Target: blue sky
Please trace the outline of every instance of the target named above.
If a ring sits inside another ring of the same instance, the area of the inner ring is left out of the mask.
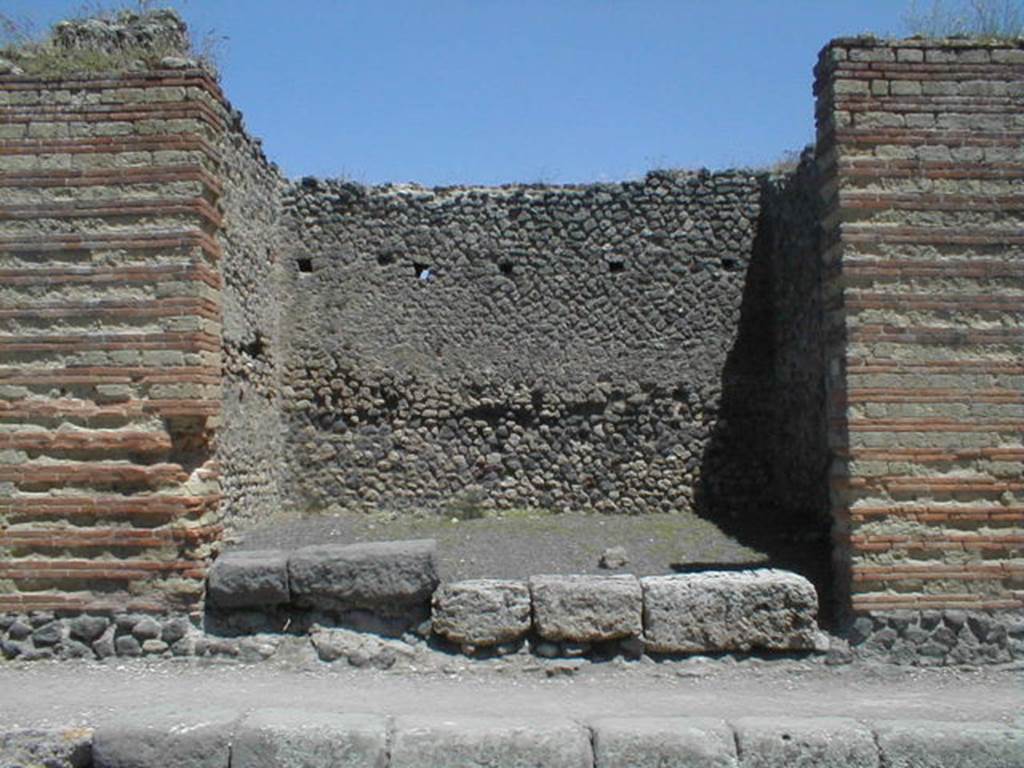
[[[765,165],[813,140],[812,68],[818,51],[830,37],[867,32],[902,34],[903,0],[290,0],[184,0],[176,4],[197,33],[226,37],[219,49],[225,90],[267,152],[289,176],[340,176],[364,183],[414,181],[425,184],[533,182],[563,183],[637,178],[652,168],[719,168]],[[34,19],[40,27],[81,10],[83,0],[0,0],[0,11]]]

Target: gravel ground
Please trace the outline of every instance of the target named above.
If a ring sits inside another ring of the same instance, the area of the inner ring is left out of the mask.
[[[632,517],[571,514],[514,514],[469,520],[373,516],[348,513],[276,520],[237,534],[232,548],[257,549],[270,548],[293,549],[308,545],[420,538],[432,538],[438,540],[439,568],[442,580],[489,577],[498,578],[525,578],[536,574],[601,573],[598,563],[604,549],[615,546],[625,547],[629,563],[619,570],[640,575],[660,575],[683,569],[721,565],[727,567],[768,565],[774,562],[769,552],[742,545],[711,523],[692,514],[663,514]]]

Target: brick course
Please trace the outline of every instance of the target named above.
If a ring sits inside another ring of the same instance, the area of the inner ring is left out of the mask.
[[[828,212],[825,280],[832,506],[835,525],[835,556],[848,617],[873,616],[875,629],[907,627],[907,620],[889,619],[890,612],[969,608],[997,612],[1024,608],[1024,444],[1024,398],[1022,391],[1024,252],[1023,152],[1024,52],[1015,46],[954,41],[882,41],[841,38],[823,49],[817,69],[818,160],[826,178],[821,190]]]
[[[0,506],[0,609],[21,611],[110,608],[181,612],[201,605],[206,563],[221,532],[215,438],[221,412],[223,210],[220,142],[229,125],[229,108],[208,74],[198,72],[49,79],[7,76],[0,78],[0,277],[3,286],[0,307],[0,484],[5,490]]]

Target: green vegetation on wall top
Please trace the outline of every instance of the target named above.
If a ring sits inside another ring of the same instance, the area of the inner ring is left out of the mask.
[[[0,13],[0,74],[23,74],[47,77],[60,77],[75,73],[118,73],[172,68],[177,69],[201,67],[216,75],[215,48],[222,38],[210,33],[200,40],[190,37],[187,25],[173,8],[155,8],[152,3],[141,0],[128,6],[95,3],[85,8],[80,16],[58,23],[46,35],[38,33],[32,19],[22,20]]]

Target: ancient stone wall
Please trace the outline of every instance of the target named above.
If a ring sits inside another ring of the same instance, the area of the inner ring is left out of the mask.
[[[224,221],[217,235],[224,251],[220,267],[224,285],[222,294],[223,412],[214,452],[221,472],[222,520],[230,528],[236,528],[251,520],[264,519],[282,508],[282,457],[287,454],[281,417],[280,374],[284,358],[281,320],[284,304],[279,238],[283,179],[264,156],[259,143],[246,134],[238,112],[225,112],[229,127],[221,136],[218,148],[223,191],[220,201]]]
[[[50,46],[25,63],[38,67],[44,57],[53,71],[25,75],[12,66],[0,79],[0,524],[0,613],[32,615],[33,627],[59,613],[187,612],[201,607],[206,567],[225,523],[276,510],[282,441],[278,421],[279,312],[274,247],[280,209],[280,177],[245,132],[208,71],[186,58],[150,59],[184,46],[184,27],[173,13],[60,26]],[[127,71],[63,75],[62,56],[77,56],[88,48],[107,65],[125,64]]]
[[[216,85],[202,72],[156,71],[122,76],[86,75],[52,79],[11,75],[0,77],[0,294],[0,554],[0,610],[182,610],[202,599],[205,558],[220,529],[213,514],[218,500],[218,474],[211,460],[211,427],[221,412],[220,246],[215,235],[221,223],[216,143],[224,128]]]
[[[368,187],[310,180],[292,186],[286,201],[295,249],[289,261],[294,298],[289,310],[288,411],[292,492],[310,504],[373,509],[450,509],[454,515],[476,506],[589,510],[625,513],[684,510],[710,503],[737,515],[769,484],[766,466],[736,458],[768,424],[769,338],[759,345],[756,322],[739,352],[741,314],[764,314],[763,296],[744,293],[760,212],[760,180],[744,173],[652,173],[644,181],[572,187],[518,186],[495,188]],[[730,420],[721,418],[723,390],[730,392]]]
[[[821,285],[821,204],[818,192],[820,180],[813,154],[807,151],[794,171],[772,179],[765,183],[765,199],[760,240],[770,300],[771,314],[764,321],[771,330],[772,375],[763,385],[770,389],[771,426],[768,439],[757,447],[771,460],[772,497],[790,529],[803,532],[803,541],[826,548],[829,518],[824,355]]]
[[[0,616],[8,639],[29,632],[35,651],[97,630],[105,653],[121,638],[168,644],[182,639],[174,616],[201,608],[206,567],[224,528],[264,519],[285,507],[439,512],[469,518],[490,507],[626,513],[696,510],[742,538],[770,530],[808,534],[807,548],[831,516],[838,592],[851,639],[899,658],[949,662],[1006,659],[1024,649],[1024,267],[1024,47],[1006,42],[840,39],[824,49],[817,68],[818,146],[792,174],[654,172],[641,181],[609,185],[428,188],[282,180],[203,68],[173,52],[184,44],[184,27],[172,13],[63,28],[29,76],[5,60],[0,73]],[[110,72],[67,72],[75,61],[102,61]],[[141,620],[146,612],[173,614],[161,624]]]
[[[855,637],[897,654],[961,661],[972,658],[980,643],[993,647],[987,658],[1004,658],[1024,643],[1019,617],[1024,601],[1024,196],[1024,50],[1019,45],[957,41],[840,39],[825,47],[818,66],[818,157],[824,176],[822,193],[826,203],[825,300],[835,553],[848,608],[857,619]]]

